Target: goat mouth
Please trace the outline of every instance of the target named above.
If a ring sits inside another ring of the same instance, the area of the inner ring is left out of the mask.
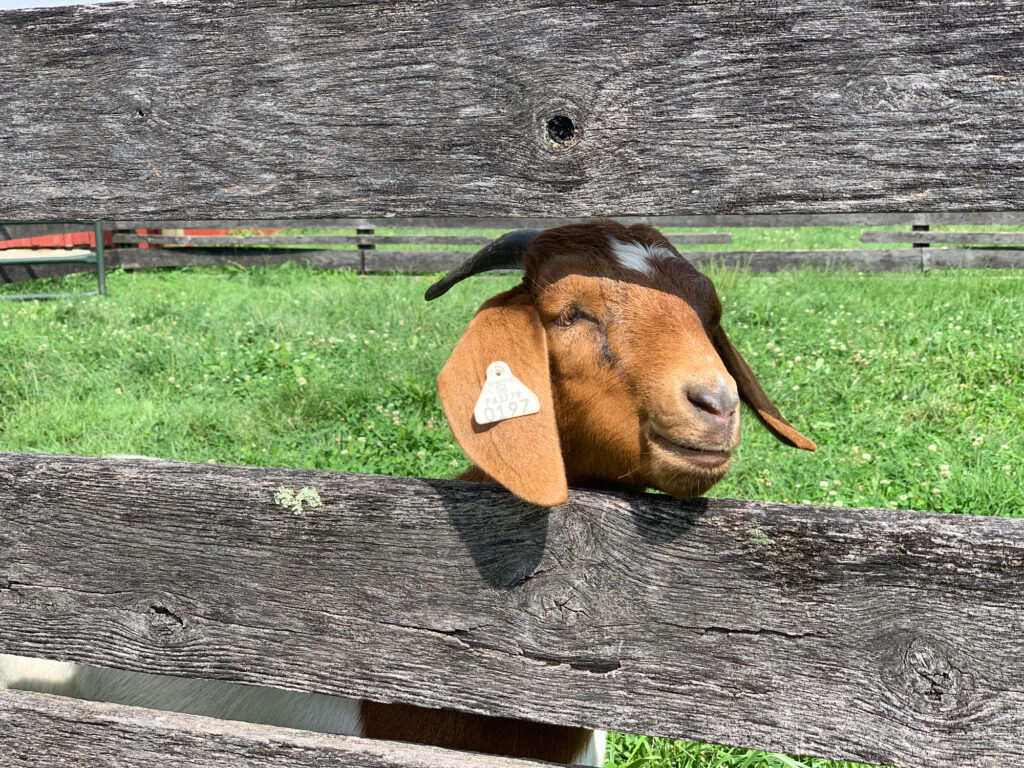
[[[652,443],[664,451],[682,459],[691,464],[708,469],[718,469],[728,464],[732,457],[731,451],[727,450],[709,449],[698,447],[691,444],[684,444],[676,442],[651,429],[649,436]]]

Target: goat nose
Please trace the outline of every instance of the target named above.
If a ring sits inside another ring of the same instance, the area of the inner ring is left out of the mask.
[[[738,395],[728,387],[724,381],[720,381],[717,387],[713,388],[697,385],[692,385],[686,389],[686,395],[689,402],[698,410],[727,421],[737,408],[739,401]]]

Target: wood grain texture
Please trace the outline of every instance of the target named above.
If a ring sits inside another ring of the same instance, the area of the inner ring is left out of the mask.
[[[288,245],[346,245],[396,244],[456,245],[467,246],[489,244],[494,238],[483,236],[440,234],[379,235],[375,234],[353,235],[332,234],[328,235],[241,235],[211,236],[118,234],[113,235],[113,242],[120,244],[147,244],[209,246]]]
[[[352,250],[281,249],[191,248],[184,249],[150,248],[127,248],[107,249],[108,268],[138,269],[143,268],[236,264],[243,266],[271,266],[294,262],[324,269],[362,269],[361,252]]]
[[[629,216],[614,218],[626,225],[641,222],[657,227],[748,227],[801,226],[904,226],[928,224],[935,225],[977,225],[1024,226],[1024,211],[974,212],[968,210],[940,213],[878,213],[794,214]],[[385,218],[350,218],[253,220],[245,219],[170,221],[140,220],[114,220],[106,222],[106,229],[177,228],[238,228],[253,229],[279,227],[324,228],[417,229],[448,228],[488,228],[502,230],[521,228],[542,228],[589,220],[585,218],[540,217],[396,217]]]
[[[185,249],[148,248],[144,249],[127,247],[106,250],[106,269],[134,269],[233,264],[244,266],[270,266],[293,262],[319,269],[350,269],[368,272],[393,271],[428,273],[452,269],[460,264],[466,255],[464,251],[359,251],[300,249],[189,248]],[[713,264],[742,268],[754,272],[770,272],[807,267],[826,269],[852,269],[869,272],[906,272],[924,269],[979,268],[1024,269],[1024,252],[1008,249],[906,248],[890,250],[756,251],[683,251],[685,258],[702,268]],[[91,266],[65,265],[38,265],[27,267],[4,265],[0,258],[0,284],[25,281],[93,270]]]
[[[344,765],[348,768],[542,768],[550,763],[511,759],[394,742],[318,734],[287,729],[77,700],[26,692],[0,690],[0,747],[4,768],[37,768],[54,765],[87,765],[93,768],[194,768],[211,765],[220,768],[321,768]]]
[[[772,251],[686,251],[682,254],[693,264],[704,267],[714,263],[730,267],[739,267],[752,272],[770,272],[807,267],[818,267],[822,269],[851,269],[870,272],[905,272],[922,270],[922,259],[918,249],[905,248],[899,249]]]
[[[860,241],[864,243],[898,243],[951,244],[963,244],[1012,245],[1021,246],[1024,242],[1024,232],[905,232],[883,231],[870,231],[862,234]]]
[[[291,2],[151,0],[137,3],[0,13],[0,126],[0,205],[6,218],[297,218],[375,216],[548,216],[1004,210],[1024,209],[1024,79],[1024,7],[1012,0],[963,0],[951,3],[856,0],[834,3],[794,0],[761,5],[737,0],[616,0],[598,3],[359,0],[341,5],[313,0]],[[549,137],[548,122],[557,116],[573,120],[575,136],[562,144]]]
[[[350,235],[252,235],[207,236],[128,234],[118,233],[113,235],[113,243],[118,244],[141,244],[207,246],[297,245],[379,245],[402,244],[465,246],[481,246],[491,243],[494,237],[446,234],[415,234],[393,235],[372,234]],[[732,236],[728,233],[670,233],[666,236],[670,242],[677,244],[729,244]]]
[[[527,506],[493,485],[319,472],[0,453],[0,651],[112,666],[472,711],[916,767],[1022,766],[1019,738],[1024,729],[1024,660],[1019,651],[1024,625],[1024,520],[781,505],[757,502],[573,491],[569,504],[550,510]],[[279,488],[315,488],[324,505],[297,516],[273,502]]]
[[[969,248],[965,249],[947,248],[921,248],[924,269],[959,269],[964,268],[977,269],[981,268],[996,269],[1024,269],[1024,250],[1009,248]]]

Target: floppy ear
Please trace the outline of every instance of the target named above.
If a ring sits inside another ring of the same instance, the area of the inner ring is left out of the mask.
[[[717,325],[711,334],[711,339],[726,368],[736,381],[741,399],[752,408],[760,421],[777,439],[786,444],[800,449],[812,451],[816,450],[816,444],[793,428],[769,399],[749,366],[732,343],[720,325]]]
[[[518,497],[537,505],[552,506],[567,502],[567,484],[554,411],[545,334],[540,318],[526,289],[520,286],[486,301],[469,324],[438,377],[438,389],[447,418],[458,443],[479,468]],[[498,361],[506,363],[512,375],[528,387],[539,399],[539,412],[480,425],[474,419],[474,409],[483,389],[488,365]]]

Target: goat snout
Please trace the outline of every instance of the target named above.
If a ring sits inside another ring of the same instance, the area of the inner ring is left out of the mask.
[[[739,403],[739,398],[735,388],[728,386],[727,382],[720,378],[716,385],[712,387],[696,384],[690,384],[684,388],[684,394],[687,401],[701,418],[713,425],[728,428],[737,414]]]

